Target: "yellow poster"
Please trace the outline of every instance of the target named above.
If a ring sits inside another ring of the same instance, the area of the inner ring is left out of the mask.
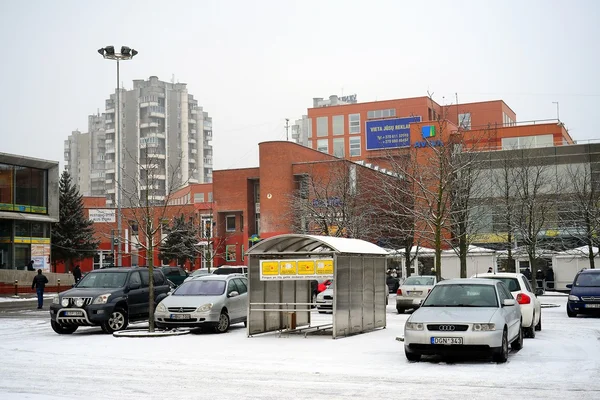
[[[262,275],[279,275],[279,262],[277,261],[261,261],[261,271]]]
[[[298,271],[297,270],[297,262],[295,261],[281,261],[280,264],[280,275],[297,275]]]
[[[317,270],[317,275],[333,275],[334,269],[333,264],[333,260],[319,260],[316,262]]]
[[[298,261],[298,274],[301,275],[315,275],[315,262],[313,261]]]

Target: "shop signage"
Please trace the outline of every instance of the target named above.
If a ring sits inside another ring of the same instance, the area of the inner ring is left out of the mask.
[[[334,262],[332,258],[326,258],[322,259],[308,259],[286,260],[260,260],[260,281],[279,280],[309,280],[332,279],[334,276]]]
[[[89,209],[89,220],[95,223],[115,223],[115,209]]]

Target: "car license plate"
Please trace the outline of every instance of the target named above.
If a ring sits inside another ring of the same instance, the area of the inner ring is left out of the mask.
[[[600,308],[600,304],[585,304],[585,308]]]
[[[431,344],[452,345],[462,345],[463,343],[463,338],[457,337],[431,337]]]
[[[408,294],[414,296],[419,296],[423,293],[420,291],[409,291]]]
[[[81,316],[84,314],[80,311],[65,311],[64,314],[66,316]]]
[[[192,317],[188,314],[171,314],[171,319],[182,320],[186,319],[190,319]]]

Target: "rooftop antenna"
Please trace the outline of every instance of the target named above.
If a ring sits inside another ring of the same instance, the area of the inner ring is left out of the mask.
[[[173,73],[172,76],[171,83],[174,84],[175,82],[175,77]]]
[[[286,132],[286,141],[289,141],[289,135],[288,137],[289,127],[289,120],[288,118],[284,119],[286,120],[286,126],[285,124]]]

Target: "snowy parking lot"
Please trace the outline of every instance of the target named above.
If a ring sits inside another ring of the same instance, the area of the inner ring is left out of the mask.
[[[342,399],[346,398],[379,399],[460,399],[470,398],[505,399],[600,399],[600,320],[596,318],[568,318],[565,311],[566,296],[543,296],[542,303],[561,306],[543,309],[543,330],[533,339],[527,339],[521,352],[511,351],[507,364],[496,364],[486,359],[461,361],[451,364],[436,358],[410,364],[405,358],[402,343],[394,340],[403,334],[403,326],[409,314],[398,315],[395,310],[395,299],[391,294],[387,315],[387,328],[366,334],[334,340],[326,336],[285,335],[281,337],[276,333],[247,338],[243,325],[234,325],[227,334],[194,333],[182,336],[158,338],[118,338],[100,333],[100,328],[81,328],[73,335],[58,336],[51,329],[47,310],[0,314],[0,398],[5,399],[283,399]],[[331,316],[314,313],[314,320],[326,322]]]

